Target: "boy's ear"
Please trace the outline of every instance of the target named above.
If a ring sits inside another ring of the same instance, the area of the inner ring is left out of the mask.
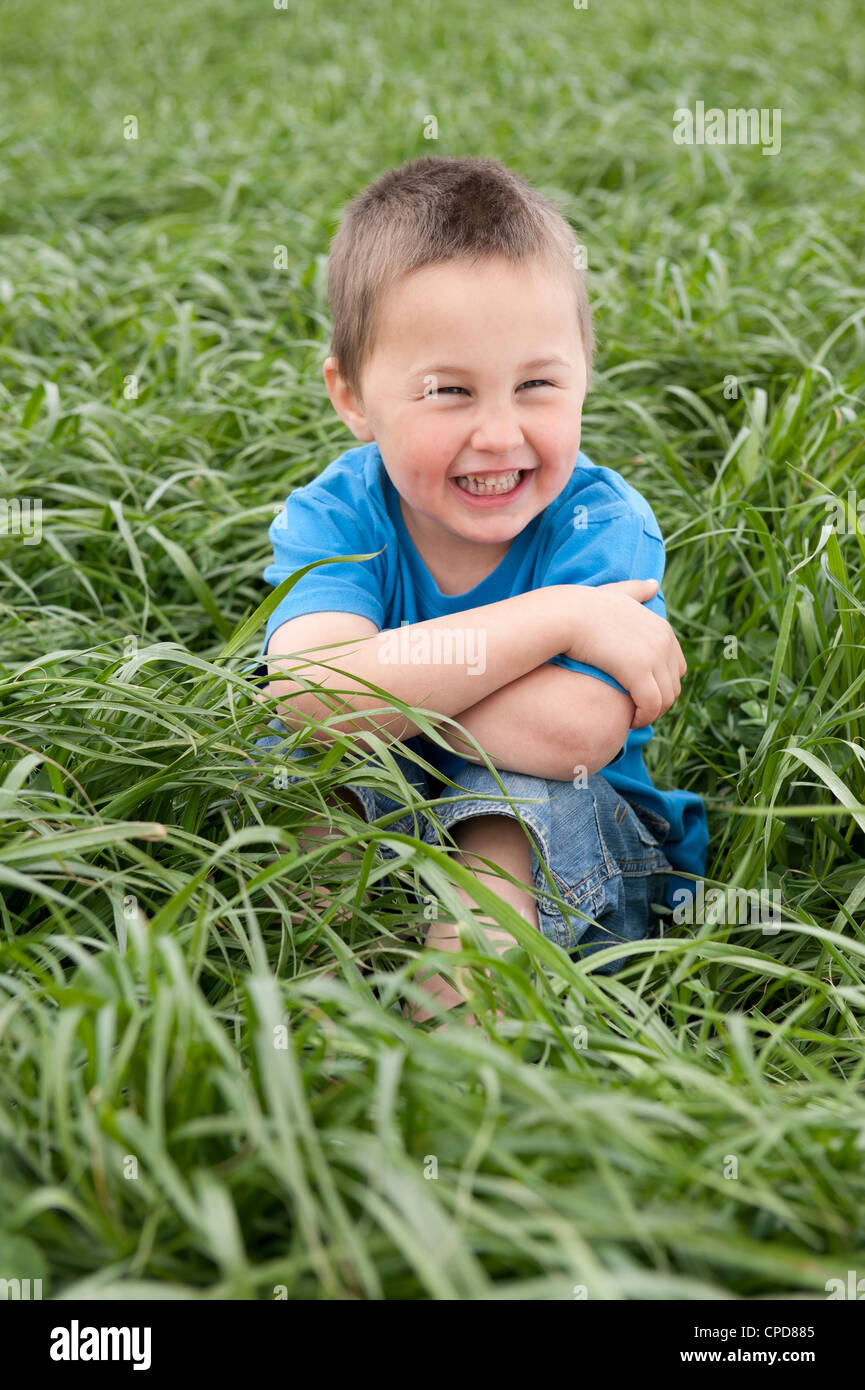
[[[374,435],[367,421],[362,404],[353,390],[339,374],[337,358],[330,356],[324,362],[323,373],[328,394],[335,411],[358,440],[362,442],[373,442]]]

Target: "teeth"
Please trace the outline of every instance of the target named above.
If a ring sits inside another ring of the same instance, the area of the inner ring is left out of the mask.
[[[464,490],[474,495],[495,495],[507,492],[513,489],[522,477],[522,470],[515,470],[507,474],[473,474],[456,477],[457,484]]]

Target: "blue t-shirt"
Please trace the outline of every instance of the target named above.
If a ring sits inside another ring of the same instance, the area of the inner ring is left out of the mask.
[[[366,561],[320,566],[301,578],[268,618],[260,660],[264,658],[272,632],[291,618],[320,611],[346,611],[367,617],[381,630],[458,613],[551,584],[599,585],[634,578],[663,580],[665,549],[653,512],[642,496],[615,471],[592,464],[581,451],[565,489],[514,538],[505,557],[485,580],[458,596],[442,594],[405,528],[396,492],[375,442],[346,450],[313,481],[294,490],[268,530],[275,556],[262,575],[274,587],[311,562],[332,556],[381,553]],[[652,786],[641,750],[652,734],[651,726],[629,731],[623,750],[602,771],[606,780],[629,801],[635,801],[670,823],[663,849],[673,867],[688,874],[705,875],[708,834],[705,810],[698,794],[680,790],[661,791]],[[458,782],[459,756],[424,740],[423,756],[452,780]],[[620,690],[624,688],[606,672],[558,654],[551,661],[570,670],[586,672]],[[646,606],[665,618],[665,603],[660,589]],[[694,889],[692,882],[671,876],[668,900],[676,888]]]

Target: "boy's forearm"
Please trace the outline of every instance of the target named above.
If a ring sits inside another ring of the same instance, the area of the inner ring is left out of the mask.
[[[368,729],[388,738],[403,740],[420,732],[419,726],[397,710],[382,708],[388,698],[371,692],[362,682],[370,682],[409,705],[453,717],[480,704],[493,693],[542,665],[567,647],[571,639],[573,605],[566,604],[562,586],[547,586],[499,602],[382,632],[303,659],[267,654],[274,664],[332,692],[339,709],[349,707],[352,713],[344,719],[333,718],[333,710],[323,699],[289,679],[275,678],[268,687],[268,695],[290,701],[277,709],[285,718],[300,713],[328,719],[329,725],[362,731]],[[378,711],[364,716],[364,710]]]
[[[630,697],[590,675],[547,664],[506,685],[457,717],[460,724],[477,740],[493,766],[536,777],[571,781],[581,768],[588,777],[606,767],[625,743],[635,707]],[[453,751],[470,762],[479,764],[483,761],[469,743],[461,740],[459,731],[449,728],[440,731]]]

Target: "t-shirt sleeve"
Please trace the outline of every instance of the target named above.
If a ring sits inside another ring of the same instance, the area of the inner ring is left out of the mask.
[[[275,587],[298,570],[313,562],[336,556],[366,554],[378,551],[385,542],[375,528],[338,499],[300,489],[290,495],[283,509],[274,519],[269,528],[269,537],[273,547],[273,560],[263,571],[264,580]],[[356,613],[369,619],[381,630],[384,619],[382,592],[382,555],[367,560],[321,565],[303,576],[283,598],[268,618],[263,646],[265,652],[271,635],[282,624],[294,617],[316,612],[333,611]]]
[[[636,511],[623,510],[605,519],[573,526],[553,553],[542,580],[543,585],[561,584],[600,585],[631,579],[658,579],[659,589],[645,606],[666,619],[666,607],[661,588],[665,565],[665,552],[661,533],[648,506],[646,518]],[[595,667],[559,654],[550,660],[567,669],[592,675],[620,690],[625,690],[611,675]]]

